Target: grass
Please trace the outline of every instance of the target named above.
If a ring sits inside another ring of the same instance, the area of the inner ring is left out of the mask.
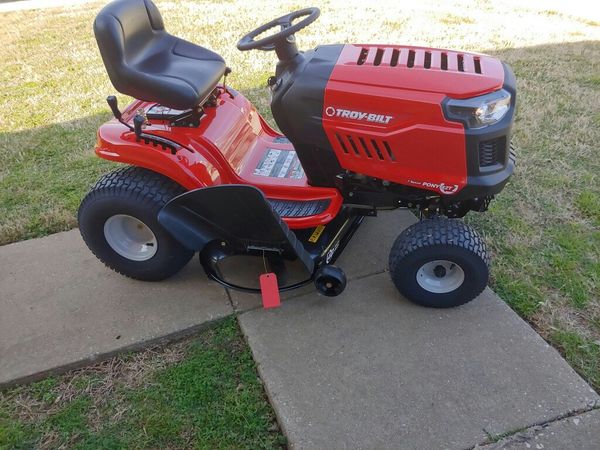
[[[537,5],[510,0],[476,1],[468,10],[457,0],[365,4],[356,0],[321,2],[322,18],[296,36],[302,49],[333,42],[401,43],[487,52],[512,64],[518,79],[519,102],[514,139],[519,154],[516,176],[484,215],[473,213],[466,219],[484,233],[494,255],[491,286],[574,366],[596,389],[600,389],[600,161],[597,152],[600,139],[600,19],[582,2],[543,2]],[[113,165],[93,157],[94,131],[109,115],[104,98],[113,92],[94,44],[91,24],[101,2],[74,7],[0,14],[0,75],[0,245],[75,227],[75,213],[80,200],[95,179]],[[267,19],[306,5],[288,0],[270,6],[269,12],[257,17],[257,2],[227,1],[157,0],[170,31],[221,53],[233,70],[228,82],[249,97],[263,115],[271,119],[265,81],[274,69],[274,54],[262,52],[238,52],[234,44],[241,35]],[[127,424],[143,424],[149,434],[137,437],[147,446],[168,446],[152,433],[159,425],[152,411],[164,394],[166,407],[172,412],[160,433],[174,438],[188,421],[175,410],[190,407],[181,397],[186,389],[172,378],[156,376],[158,386],[149,397],[126,397],[145,418],[138,418],[130,408],[124,416]],[[47,433],[58,439],[79,434],[81,411],[97,411],[92,394],[53,422],[42,419],[36,426],[2,417],[6,424],[2,430],[25,444],[33,435]],[[130,435],[116,425],[115,431],[92,432],[98,446],[109,446],[114,438],[127,443]],[[210,424],[198,418],[192,429],[202,429]],[[37,387],[43,395],[52,396],[56,389]],[[109,413],[119,417],[119,405]],[[119,96],[122,105],[129,99]]]
[[[542,45],[531,48],[504,49],[493,52],[511,63],[519,80],[519,109],[514,138],[518,149],[517,174],[494,203],[487,214],[469,216],[468,221],[484,232],[494,254],[492,286],[513,308],[534,325],[538,332],[559,350],[578,372],[598,390],[600,386],[600,229],[600,165],[596,152],[600,134],[598,108],[600,101],[600,87],[595,82],[600,66],[600,41],[585,41],[559,45]]]
[[[119,356],[94,366],[0,393],[0,449],[54,448],[103,449],[160,448],[233,449],[271,449],[284,447],[285,443],[266,399],[250,353],[238,330],[236,320],[230,317],[193,339],[135,354]]]

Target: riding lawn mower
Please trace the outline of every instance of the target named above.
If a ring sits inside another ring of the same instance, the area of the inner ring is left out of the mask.
[[[261,289],[233,283],[224,273],[223,263],[233,257],[252,257],[263,261],[279,292],[312,283],[324,296],[336,296],[344,290],[347,281],[342,268],[333,265],[363,221],[383,210],[406,208],[415,211],[421,220],[400,233],[389,254],[389,274],[401,294],[415,303],[431,307],[452,307],[468,302],[481,293],[489,278],[489,255],[482,237],[460,219],[471,211],[486,211],[492,199],[504,188],[516,165],[510,141],[516,101],[516,83],[512,70],[499,60],[482,54],[402,45],[332,44],[300,52],[294,35],[315,21],[320,13],[318,8],[306,8],[278,18],[248,33],[236,44],[240,51],[274,51],[278,59],[274,75],[267,79],[272,115],[281,133],[271,127],[244,96],[225,82],[231,70],[217,53],[167,33],[160,13],[152,0],[115,0],[103,8],[94,22],[94,32],[109,78],[117,91],[137,99],[121,111],[114,96],[106,99],[115,118],[100,127],[95,151],[99,157],[126,165],[102,177],[82,201],[78,216],[81,235],[92,252],[111,269],[133,279],[158,281],[176,274],[197,253],[207,276],[229,288],[258,293]],[[301,265],[307,277],[286,284],[284,279],[286,263]],[[369,236],[367,245],[377,245],[378,236]]]

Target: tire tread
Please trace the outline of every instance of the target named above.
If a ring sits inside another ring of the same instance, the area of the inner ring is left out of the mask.
[[[412,225],[400,234],[392,246],[389,257],[389,269],[392,280],[398,289],[403,292],[401,283],[397,276],[402,260],[408,255],[416,251],[429,247],[460,247],[477,255],[489,268],[490,256],[483,238],[474,229],[458,219],[436,218],[423,220]],[[453,306],[469,302],[483,291],[484,287],[471,298],[463,298]]]

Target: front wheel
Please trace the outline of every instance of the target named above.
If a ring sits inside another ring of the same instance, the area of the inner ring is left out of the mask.
[[[314,278],[314,283],[319,293],[325,296],[332,297],[339,295],[343,292],[346,286],[347,282],[345,273],[338,267],[326,264],[318,268]]]
[[[147,281],[158,281],[172,276],[188,263],[195,252],[184,247],[167,232],[158,221],[158,212],[169,200],[185,191],[182,187],[160,174],[138,167],[124,167],[111,172],[100,179],[83,200],[80,206],[78,215],[79,227],[83,239],[92,252],[108,267],[121,274],[131,278]]]
[[[476,231],[460,220],[435,218],[424,220],[413,225],[400,234],[392,246],[389,258],[389,268],[391,277],[398,290],[408,299],[422,306],[438,308],[446,308],[462,305],[472,300],[480,294],[487,284],[489,276],[489,257],[483,240]]]

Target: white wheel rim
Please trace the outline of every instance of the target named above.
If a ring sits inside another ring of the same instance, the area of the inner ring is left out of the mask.
[[[150,259],[157,253],[157,241],[155,235],[149,227],[137,218],[123,214],[118,214],[112,216],[107,219],[104,225],[104,235],[107,242],[112,249],[121,256],[130,260],[137,261],[145,261]]]
[[[439,294],[448,293],[457,289],[463,284],[465,276],[464,272],[460,266],[453,262],[445,260],[435,260],[425,264],[417,271],[416,278],[419,285],[428,292]]]

